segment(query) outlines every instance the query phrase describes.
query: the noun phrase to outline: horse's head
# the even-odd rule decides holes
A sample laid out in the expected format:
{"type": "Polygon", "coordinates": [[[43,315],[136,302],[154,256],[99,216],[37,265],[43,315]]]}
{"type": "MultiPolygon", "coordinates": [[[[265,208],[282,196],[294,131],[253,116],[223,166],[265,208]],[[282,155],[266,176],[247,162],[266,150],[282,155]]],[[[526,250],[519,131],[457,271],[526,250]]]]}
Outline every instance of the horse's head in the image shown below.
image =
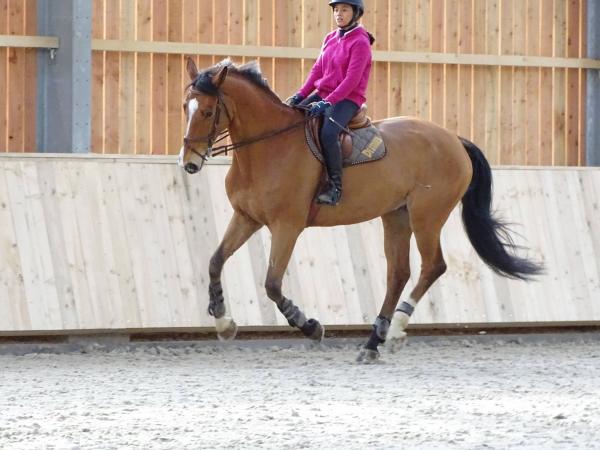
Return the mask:
{"type": "Polygon", "coordinates": [[[200,74],[192,58],[187,58],[187,69],[191,82],[186,90],[183,105],[187,120],[187,124],[182,147],[179,155],[178,164],[191,174],[198,173],[211,153],[213,144],[226,129],[231,121],[231,117],[220,88],[227,75],[228,65],[217,66],[216,71],[204,71],[200,74]]]}

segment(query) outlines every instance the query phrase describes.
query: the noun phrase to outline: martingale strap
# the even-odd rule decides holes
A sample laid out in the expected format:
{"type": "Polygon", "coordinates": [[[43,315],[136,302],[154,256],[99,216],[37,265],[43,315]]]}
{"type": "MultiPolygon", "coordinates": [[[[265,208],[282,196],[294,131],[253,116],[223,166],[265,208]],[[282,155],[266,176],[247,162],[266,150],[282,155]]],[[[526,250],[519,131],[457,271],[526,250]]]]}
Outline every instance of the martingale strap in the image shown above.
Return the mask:
{"type": "Polygon", "coordinates": [[[233,150],[261,141],[274,137],[299,127],[304,124],[305,124],[308,118],[294,123],[284,128],[271,132],[266,133],[253,138],[242,141],[241,142],[214,147],[212,150],[211,156],[216,156],[227,152],[233,150]]]}

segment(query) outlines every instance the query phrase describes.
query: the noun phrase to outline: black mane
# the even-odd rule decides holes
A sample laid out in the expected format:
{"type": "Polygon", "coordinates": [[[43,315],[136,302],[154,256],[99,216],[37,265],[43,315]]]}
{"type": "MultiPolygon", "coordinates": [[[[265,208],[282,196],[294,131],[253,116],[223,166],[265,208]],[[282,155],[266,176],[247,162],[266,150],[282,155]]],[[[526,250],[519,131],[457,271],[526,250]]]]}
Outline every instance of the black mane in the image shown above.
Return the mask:
{"type": "Polygon", "coordinates": [[[270,88],[266,79],[264,78],[256,61],[252,61],[240,66],[235,65],[231,60],[227,59],[199,73],[197,77],[191,84],[194,89],[206,94],[214,96],[218,95],[218,89],[212,82],[213,76],[225,65],[228,69],[228,74],[235,74],[239,75],[261,89],[279,102],[282,101],[270,88]]]}

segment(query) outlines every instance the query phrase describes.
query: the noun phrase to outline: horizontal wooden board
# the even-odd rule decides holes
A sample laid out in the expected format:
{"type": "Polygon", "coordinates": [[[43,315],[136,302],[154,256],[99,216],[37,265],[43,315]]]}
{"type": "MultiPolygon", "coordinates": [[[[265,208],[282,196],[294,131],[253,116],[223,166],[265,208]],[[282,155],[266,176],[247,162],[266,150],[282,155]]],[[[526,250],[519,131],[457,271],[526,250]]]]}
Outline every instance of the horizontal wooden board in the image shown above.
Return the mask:
{"type": "MultiPolygon", "coordinates": [[[[311,48],[271,46],[186,43],[163,41],[105,40],[95,39],[92,42],[92,50],[99,51],[168,54],[199,55],[228,55],[232,57],[246,57],[252,59],[263,57],[295,59],[315,59],[319,54],[321,48],[311,48]]],[[[533,57],[514,55],[467,54],[408,51],[373,51],[373,61],[384,62],[416,63],[431,64],[452,64],[521,67],[536,67],[592,69],[600,69],[600,60],[587,58],[567,58],[533,57]]]]}

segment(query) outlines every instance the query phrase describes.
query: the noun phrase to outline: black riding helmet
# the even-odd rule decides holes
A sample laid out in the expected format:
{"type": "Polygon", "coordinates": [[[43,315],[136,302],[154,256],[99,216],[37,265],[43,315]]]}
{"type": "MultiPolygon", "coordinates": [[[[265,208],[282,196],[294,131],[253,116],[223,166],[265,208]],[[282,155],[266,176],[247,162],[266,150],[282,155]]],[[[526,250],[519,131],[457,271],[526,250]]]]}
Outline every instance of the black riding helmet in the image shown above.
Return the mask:
{"type": "Polygon", "coordinates": [[[364,5],[363,0],[346,0],[342,1],[336,0],[330,0],[328,5],[333,8],[336,4],[340,4],[342,3],[346,4],[351,5],[354,11],[354,15],[352,21],[352,22],[356,22],[364,13],[364,5]]]}

